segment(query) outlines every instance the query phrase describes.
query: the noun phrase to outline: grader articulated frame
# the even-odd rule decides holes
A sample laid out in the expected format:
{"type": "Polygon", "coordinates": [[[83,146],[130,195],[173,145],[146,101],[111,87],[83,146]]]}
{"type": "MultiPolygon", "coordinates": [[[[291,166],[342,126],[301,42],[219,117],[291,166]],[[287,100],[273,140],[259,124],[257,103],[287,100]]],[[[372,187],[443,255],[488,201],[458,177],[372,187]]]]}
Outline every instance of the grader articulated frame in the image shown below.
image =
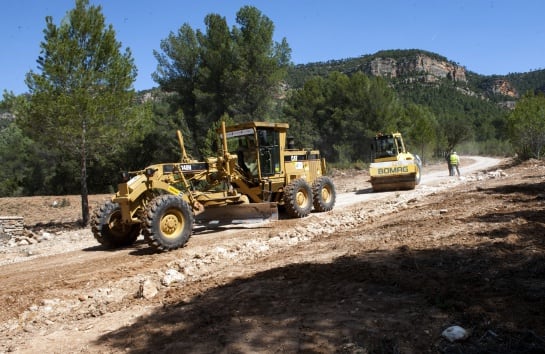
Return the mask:
{"type": "Polygon", "coordinates": [[[168,251],[184,246],[191,235],[195,223],[213,225],[253,221],[274,220],[278,218],[278,206],[282,206],[289,217],[306,217],[313,209],[318,212],[329,211],[334,207],[336,196],[335,188],[331,179],[325,175],[326,165],[318,150],[296,149],[287,137],[288,123],[249,122],[227,127],[223,122],[219,133],[221,150],[217,157],[210,157],[201,162],[187,157],[181,133],[177,132],[181,150],[181,162],[153,164],[142,170],[124,174],[124,179],[113,198],[96,210],[91,221],[91,227],[96,241],[109,248],[114,248],[132,245],[141,233],[150,246],[158,250],[168,251]]]}

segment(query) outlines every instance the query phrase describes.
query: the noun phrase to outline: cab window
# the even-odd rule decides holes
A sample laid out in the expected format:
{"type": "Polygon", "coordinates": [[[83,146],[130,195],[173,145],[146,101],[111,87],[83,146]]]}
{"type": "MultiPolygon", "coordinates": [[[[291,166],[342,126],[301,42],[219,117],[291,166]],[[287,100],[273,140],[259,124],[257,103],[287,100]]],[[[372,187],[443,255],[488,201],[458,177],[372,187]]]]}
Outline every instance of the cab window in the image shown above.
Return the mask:
{"type": "Polygon", "coordinates": [[[279,132],[272,129],[261,128],[257,130],[259,149],[259,157],[262,176],[270,176],[280,172],[280,155],[279,132]]]}

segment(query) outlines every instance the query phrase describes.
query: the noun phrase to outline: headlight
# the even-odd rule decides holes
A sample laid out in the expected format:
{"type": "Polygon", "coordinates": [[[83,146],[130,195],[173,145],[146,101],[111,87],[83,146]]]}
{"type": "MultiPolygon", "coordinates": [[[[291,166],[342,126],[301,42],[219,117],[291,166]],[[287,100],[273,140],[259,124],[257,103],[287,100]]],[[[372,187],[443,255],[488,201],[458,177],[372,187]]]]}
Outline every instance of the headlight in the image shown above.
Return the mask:
{"type": "Polygon", "coordinates": [[[121,173],[121,180],[122,182],[126,182],[129,181],[130,177],[128,172],[124,171],[122,172],[121,173]]]}
{"type": "Polygon", "coordinates": [[[145,174],[147,178],[152,177],[157,170],[152,168],[148,168],[145,170],[145,174]]]}

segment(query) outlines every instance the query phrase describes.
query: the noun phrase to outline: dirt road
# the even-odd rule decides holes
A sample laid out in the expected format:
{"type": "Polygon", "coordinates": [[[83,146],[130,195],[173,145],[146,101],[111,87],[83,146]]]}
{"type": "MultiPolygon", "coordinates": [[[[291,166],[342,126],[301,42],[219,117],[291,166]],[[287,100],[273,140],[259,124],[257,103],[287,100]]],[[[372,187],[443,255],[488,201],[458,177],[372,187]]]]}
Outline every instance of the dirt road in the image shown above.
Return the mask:
{"type": "Polygon", "coordinates": [[[443,165],[423,174],[422,184],[412,191],[371,194],[365,171],[333,176],[339,193],[336,208],[330,213],[314,213],[305,219],[211,230],[197,229],[185,248],[167,253],[154,253],[142,242],[129,249],[106,251],[97,245],[88,230],[61,231],[41,243],[0,248],[0,299],[3,305],[0,315],[0,352],[33,353],[44,351],[51,353],[335,353],[418,353],[545,352],[545,307],[544,186],[545,166],[540,160],[514,166],[493,167],[499,160],[474,157],[462,159],[462,179],[449,177],[443,165]],[[451,342],[440,334],[454,324],[467,330],[467,339],[451,342]]]}
{"type": "MultiPolygon", "coordinates": [[[[341,182],[341,193],[339,193],[336,203],[336,207],[340,208],[364,202],[386,198],[399,194],[399,191],[377,193],[373,193],[370,184],[367,182],[368,178],[365,170],[359,178],[355,178],[352,183],[345,181],[341,182]]],[[[418,191],[424,193],[434,191],[438,186],[443,187],[457,182],[456,179],[449,178],[447,166],[435,165],[430,170],[424,169],[418,191]]],[[[474,173],[487,170],[499,164],[500,160],[496,158],[472,156],[464,156],[463,159],[464,164],[460,168],[460,172],[463,180],[474,173]]]]}

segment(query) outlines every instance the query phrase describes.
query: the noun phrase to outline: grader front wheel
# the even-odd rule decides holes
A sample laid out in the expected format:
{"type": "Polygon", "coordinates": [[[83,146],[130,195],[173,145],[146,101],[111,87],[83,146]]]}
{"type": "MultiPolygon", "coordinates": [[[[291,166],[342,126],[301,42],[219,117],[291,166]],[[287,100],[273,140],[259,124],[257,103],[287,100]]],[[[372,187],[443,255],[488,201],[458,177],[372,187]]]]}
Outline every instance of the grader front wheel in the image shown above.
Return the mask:
{"type": "Polygon", "coordinates": [[[99,243],[108,248],[117,248],[132,245],[136,240],[141,230],[141,225],[137,223],[135,224],[125,224],[121,222],[121,211],[119,206],[117,203],[107,202],[94,212],[91,222],[91,227],[94,237],[99,243]]]}
{"type": "Polygon", "coordinates": [[[301,179],[296,179],[286,186],[283,199],[284,199],[285,210],[290,217],[297,218],[306,217],[311,212],[312,206],[312,200],[313,200],[311,188],[305,180],[301,179]]]}
{"type": "Polygon", "coordinates": [[[173,250],[181,247],[185,245],[191,235],[193,226],[194,218],[191,208],[185,201],[178,197],[173,195],[163,195],[156,198],[150,203],[146,209],[144,217],[144,228],[143,232],[148,244],[156,249],[163,251],[173,250]]]}

